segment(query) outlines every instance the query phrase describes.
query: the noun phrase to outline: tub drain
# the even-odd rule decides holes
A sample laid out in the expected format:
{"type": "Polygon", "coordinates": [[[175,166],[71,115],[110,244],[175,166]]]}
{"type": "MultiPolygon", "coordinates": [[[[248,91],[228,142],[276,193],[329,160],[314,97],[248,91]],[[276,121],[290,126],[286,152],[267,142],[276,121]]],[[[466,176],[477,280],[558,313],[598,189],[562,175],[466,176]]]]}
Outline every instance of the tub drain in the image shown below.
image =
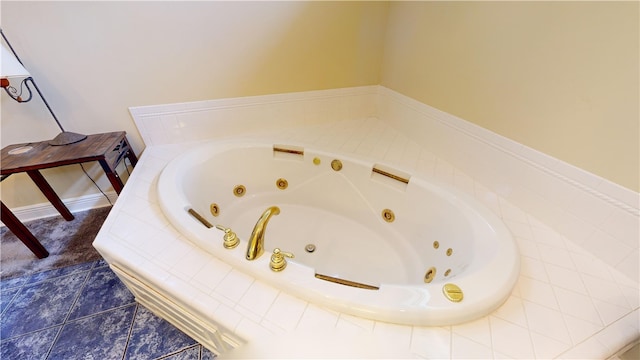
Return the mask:
{"type": "Polygon", "coordinates": [[[305,246],[305,251],[308,251],[306,252],[311,253],[315,251],[316,250],[316,246],[313,244],[309,244],[305,246]]]}

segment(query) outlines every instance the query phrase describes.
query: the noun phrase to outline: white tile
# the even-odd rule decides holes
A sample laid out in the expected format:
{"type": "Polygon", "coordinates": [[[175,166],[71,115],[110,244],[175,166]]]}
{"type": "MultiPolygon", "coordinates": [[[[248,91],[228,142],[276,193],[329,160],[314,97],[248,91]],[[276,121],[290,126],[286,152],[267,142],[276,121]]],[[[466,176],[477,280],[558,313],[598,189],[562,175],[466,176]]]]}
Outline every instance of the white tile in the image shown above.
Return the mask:
{"type": "Polygon", "coordinates": [[[403,163],[401,165],[406,168],[410,172],[415,173],[417,167],[418,161],[421,155],[422,151],[421,146],[417,143],[413,141],[407,140],[406,146],[404,150],[404,153],[401,159],[403,163]]]}
{"type": "Polygon", "coordinates": [[[361,142],[356,151],[359,154],[367,156],[370,156],[377,145],[378,140],[383,136],[383,132],[384,130],[381,125],[377,125],[369,130],[369,135],[361,142]]]}
{"type": "Polygon", "coordinates": [[[197,314],[205,318],[213,317],[217,309],[221,303],[214,299],[204,292],[200,291],[191,298],[190,305],[196,310],[197,314]]]}
{"type": "Polygon", "coordinates": [[[511,295],[504,304],[495,311],[492,315],[493,315],[507,321],[523,327],[528,327],[527,317],[525,313],[524,308],[523,302],[518,296],[511,295]]]}
{"type": "Polygon", "coordinates": [[[486,346],[460,335],[454,333],[452,336],[451,359],[493,359],[493,351],[491,347],[486,346]]]}
{"type": "Polygon", "coordinates": [[[600,229],[616,238],[623,240],[628,246],[637,248],[639,246],[638,241],[640,238],[640,219],[639,217],[621,209],[615,209],[611,215],[600,225],[600,229]]]}
{"type": "Polygon", "coordinates": [[[476,342],[484,345],[490,347],[491,345],[491,331],[489,321],[489,317],[485,317],[472,321],[468,322],[458,325],[452,326],[451,329],[453,333],[461,335],[476,342]]]}
{"type": "Polygon", "coordinates": [[[356,153],[358,147],[361,143],[363,139],[365,133],[362,133],[362,136],[353,136],[351,137],[341,145],[340,150],[341,153],[356,153]]]}
{"type": "Polygon", "coordinates": [[[447,329],[438,327],[414,327],[413,329],[411,341],[411,352],[428,359],[449,359],[451,356],[451,331],[447,329]]]}
{"type": "Polygon", "coordinates": [[[567,345],[571,345],[571,338],[565,324],[561,312],[533,303],[526,301],[525,300],[524,305],[529,329],[533,332],[547,336],[552,338],[567,345]]]}
{"type": "Polygon", "coordinates": [[[454,172],[453,181],[453,185],[457,188],[468,194],[473,195],[475,194],[475,185],[473,179],[466,174],[457,169],[454,172]]]}
{"type": "Polygon", "coordinates": [[[538,248],[540,253],[540,257],[543,262],[561,267],[568,269],[575,270],[575,266],[571,259],[569,251],[561,247],[565,246],[559,247],[551,246],[544,244],[538,243],[538,248]]]}
{"type": "Polygon", "coordinates": [[[555,231],[551,229],[545,227],[541,227],[532,225],[531,229],[533,234],[533,239],[540,244],[545,244],[555,248],[564,248],[564,241],[561,236],[555,231]]]}
{"type": "Polygon", "coordinates": [[[622,273],[632,281],[636,283],[640,282],[640,250],[636,249],[636,250],[630,252],[625,258],[615,265],[616,270],[620,271],[622,273]]]}
{"type": "Polygon", "coordinates": [[[280,292],[268,311],[265,316],[266,320],[277,325],[286,330],[293,330],[297,325],[306,309],[307,303],[297,298],[282,292],[280,292]]]}
{"type": "Polygon", "coordinates": [[[392,348],[406,349],[410,348],[412,327],[382,322],[376,322],[373,331],[373,335],[376,340],[376,343],[383,344],[385,349],[391,350],[392,348]]]}
{"type": "Polygon", "coordinates": [[[548,282],[549,280],[545,266],[541,261],[530,258],[526,256],[521,256],[521,263],[520,274],[527,277],[545,282],[548,282]]]}
{"type": "Polygon", "coordinates": [[[552,309],[559,309],[555,294],[551,285],[547,283],[521,276],[518,285],[521,297],[524,299],[552,309]]]}
{"type": "Polygon", "coordinates": [[[593,302],[596,309],[605,326],[607,326],[618,320],[622,317],[630,312],[630,308],[614,305],[594,298],[593,302]]]}
{"type": "Polygon", "coordinates": [[[628,326],[634,334],[639,335],[640,335],[640,309],[636,308],[634,311],[627,315],[618,322],[620,322],[628,326]]]}
{"type": "Polygon", "coordinates": [[[133,195],[134,196],[139,198],[144,201],[154,204],[158,203],[157,199],[156,182],[151,182],[144,179],[139,180],[132,183],[129,183],[128,187],[133,195]]]}
{"type": "Polygon", "coordinates": [[[163,169],[167,162],[165,159],[158,158],[153,156],[146,157],[144,162],[139,162],[135,169],[133,173],[134,175],[143,179],[149,182],[153,182],[160,172],[163,169]]]}
{"type": "Polygon", "coordinates": [[[615,206],[583,191],[576,195],[574,199],[568,207],[570,213],[593,224],[600,225],[616,210],[615,206]]]}
{"type": "Polygon", "coordinates": [[[597,229],[592,235],[585,239],[582,244],[586,250],[594,254],[597,254],[598,258],[608,264],[618,264],[628,256],[628,254],[635,250],[623,242],[597,229]]]}
{"type": "Polygon", "coordinates": [[[474,180],[474,191],[476,199],[478,200],[491,210],[495,214],[502,219],[502,211],[500,207],[500,198],[498,194],[489,188],[479,182],[474,180]]]}
{"type": "MultiPolygon", "coordinates": [[[[379,138],[374,147],[371,149],[370,156],[375,159],[384,159],[391,145],[393,138],[390,133],[386,133],[383,137],[379,138]]],[[[395,135],[395,132],[392,133],[395,135]]]]}
{"type": "Polygon", "coordinates": [[[535,241],[526,240],[520,237],[515,237],[518,247],[520,254],[526,257],[537,260],[541,259],[537,244],[535,241]]]}
{"type": "Polygon", "coordinates": [[[614,279],[610,272],[609,267],[604,263],[591,254],[585,254],[577,253],[572,251],[570,255],[574,264],[576,265],[576,269],[582,274],[588,275],[607,281],[613,282],[614,279]]]}
{"type": "Polygon", "coordinates": [[[503,219],[525,224],[529,224],[528,219],[527,213],[521,209],[515,206],[510,202],[503,198],[500,198],[500,206],[502,211],[502,215],[503,219]]]}
{"type": "Polygon", "coordinates": [[[525,239],[523,240],[533,241],[533,236],[531,231],[531,227],[527,223],[523,223],[506,219],[502,219],[514,237],[525,239]]]}
{"type": "Polygon", "coordinates": [[[135,244],[139,238],[147,236],[156,230],[146,223],[136,218],[131,217],[130,215],[121,211],[113,216],[113,223],[110,230],[111,235],[116,236],[130,243],[135,244]]]}
{"type": "Polygon", "coordinates": [[[571,348],[571,345],[561,342],[554,338],[549,337],[541,334],[535,333],[531,333],[531,337],[534,348],[535,358],[540,359],[550,359],[555,358],[562,353],[571,348]]]}
{"type": "Polygon", "coordinates": [[[262,339],[270,337],[274,334],[271,330],[251,320],[246,318],[242,318],[234,330],[235,333],[241,337],[247,339],[262,339]]]}
{"type": "Polygon", "coordinates": [[[264,318],[260,319],[262,320],[258,320],[260,325],[274,334],[279,335],[284,335],[288,333],[288,331],[281,327],[264,318]]]}
{"type": "Polygon", "coordinates": [[[608,349],[597,341],[593,340],[594,341],[586,341],[578,344],[574,347],[558,356],[559,359],[565,359],[588,360],[599,360],[603,359],[605,355],[608,351],[608,349]]]}
{"type": "Polygon", "coordinates": [[[423,149],[420,154],[416,164],[416,173],[421,177],[429,177],[434,175],[435,167],[437,159],[432,153],[428,151],[423,149]]]}
{"type": "Polygon", "coordinates": [[[554,287],[554,291],[556,295],[561,311],[566,314],[591,322],[596,325],[602,325],[602,322],[594,305],[590,297],[558,287],[554,287]]]}
{"type": "Polygon", "coordinates": [[[208,294],[212,292],[215,288],[226,276],[230,272],[232,268],[231,266],[214,258],[210,258],[204,265],[203,267],[199,269],[192,278],[192,281],[204,289],[205,289],[208,294]]]}
{"type": "Polygon", "coordinates": [[[636,210],[639,208],[640,202],[640,196],[637,192],[624,187],[612,182],[602,179],[598,179],[602,181],[600,181],[595,188],[602,193],[615,199],[623,203],[636,210]]]}
{"type": "Polygon", "coordinates": [[[384,160],[390,164],[402,164],[405,149],[408,139],[400,134],[401,133],[396,133],[396,134],[392,141],[389,145],[389,148],[385,154],[384,160]]]}
{"type": "Polygon", "coordinates": [[[554,228],[560,233],[564,236],[579,244],[583,243],[585,239],[592,235],[597,229],[596,226],[572,215],[567,214],[565,216],[558,218],[555,224],[554,228]]]}
{"type": "Polygon", "coordinates": [[[297,326],[297,331],[316,330],[329,330],[334,329],[337,323],[339,314],[334,311],[319,307],[313,304],[308,304],[297,326]]]}
{"type": "Polygon", "coordinates": [[[256,281],[250,287],[239,302],[238,304],[261,317],[265,315],[278,295],[279,291],[271,286],[262,282],[256,281]]]}
{"type": "Polygon", "coordinates": [[[202,251],[199,247],[192,246],[187,253],[186,253],[181,257],[179,262],[173,267],[174,274],[179,277],[186,281],[190,280],[205,266],[212,256],[202,251]]]}
{"type": "Polygon", "coordinates": [[[579,191],[576,187],[562,179],[547,172],[546,169],[542,169],[535,166],[526,166],[525,175],[527,179],[527,184],[539,193],[543,194],[557,204],[566,204],[572,202],[579,193],[579,191]]]}
{"type": "Polygon", "coordinates": [[[352,322],[344,320],[341,314],[334,330],[334,335],[341,337],[347,337],[367,335],[371,335],[372,331],[359,326],[352,322]]]}
{"type": "Polygon", "coordinates": [[[447,184],[453,184],[454,168],[451,164],[444,160],[438,157],[434,171],[434,176],[441,181],[445,182],[447,184]]]}
{"type": "Polygon", "coordinates": [[[153,258],[153,262],[158,264],[163,267],[167,269],[171,269],[175,263],[179,262],[181,258],[191,250],[192,246],[184,241],[177,239],[163,249],[153,258]]]}
{"type": "Polygon", "coordinates": [[[637,287],[632,287],[624,285],[620,285],[620,289],[627,302],[630,308],[638,309],[639,306],[640,308],[640,292],[637,287]]]}
{"type": "Polygon", "coordinates": [[[239,313],[228,306],[224,304],[220,304],[214,312],[213,317],[215,321],[223,325],[224,327],[233,331],[243,318],[243,316],[239,313]]]}
{"type": "Polygon", "coordinates": [[[137,197],[132,197],[127,203],[127,207],[123,208],[121,212],[129,214],[132,218],[136,218],[158,229],[166,226],[168,222],[159,206],[148,201],[137,197]]]}
{"type": "Polygon", "coordinates": [[[546,271],[548,275],[550,283],[556,286],[575,292],[585,295],[589,295],[578,272],[573,270],[551,264],[545,264],[546,271]]]}
{"type": "Polygon", "coordinates": [[[246,292],[254,281],[255,279],[233,268],[227,275],[218,285],[215,289],[215,292],[225,297],[234,302],[238,302],[246,292]]]}
{"type": "Polygon", "coordinates": [[[529,333],[526,329],[492,316],[490,316],[491,334],[493,346],[494,350],[505,354],[514,358],[523,359],[529,359],[534,357],[533,347],[529,333]]]}
{"type": "Polygon", "coordinates": [[[595,338],[608,349],[608,356],[613,354],[626,345],[638,339],[639,332],[626,323],[622,321],[617,321],[596,334],[595,338]]]}
{"type": "MultiPolygon", "coordinates": [[[[564,244],[565,248],[571,253],[574,254],[580,254],[586,256],[593,256],[592,254],[585,249],[582,245],[578,244],[575,242],[566,237],[564,237],[564,244]]],[[[607,268],[609,268],[608,265],[607,268]]],[[[574,264],[575,266],[575,261],[574,264]]]]}
{"type": "Polygon", "coordinates": [[[521,182],[516,182],[512,184],[513,188],[507,199],[515,204],[528,213],[535,214],[535,216],[539,221],[553,225],[566,214],[565,210],[538,193],[532,191],[526,187],[520,186],[521,182]]]}
{"type": "Polygon", "coordinates": [[[565,323],[573,344],[577,344],[580,343],[602,329],[602,326],[593,323],[589,321],[583,320],[563,313],[565,323]]]}
{"type": "Polygon", "coordinates": [[[600,278],[585,274],[583,274],[582,277],[584,283],[591,297],[597,299],[619,306],[629,309],[631,308],[627,302],[621,289],[615,282],[604,280],[600,278]]]}
{"type": "Polygon", "coordinates": [[[347,314],[341,313],[340,315],[339,322],[347,322],[352,324],[357,327],[361,328],[367,332],[372,332],[376,322],[372,320],[347,314]]]}
{"type": "MultiPolygon", "coordinates": [[[[186,305],[188,305],[192,302],[192,298],[198,295],[198,291],[192,285],[176,276],[172,274],[162,282],[162,293],[166,294],[172,301],[176,301],[177,298],[185,302],[186,305]]],[[[151,277],[146,277],[151,279],[151,277]]],[[[158,282],[153,282],[156,284],[158,282]]]]}

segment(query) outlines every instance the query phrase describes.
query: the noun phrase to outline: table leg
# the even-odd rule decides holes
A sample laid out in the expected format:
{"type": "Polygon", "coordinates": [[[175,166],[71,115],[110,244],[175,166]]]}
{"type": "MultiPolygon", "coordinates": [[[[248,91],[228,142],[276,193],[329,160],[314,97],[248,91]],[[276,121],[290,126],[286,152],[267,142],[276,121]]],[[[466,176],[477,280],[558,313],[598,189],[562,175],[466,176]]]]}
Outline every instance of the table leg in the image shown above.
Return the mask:
{"type": "Polygon", "coordinates": [[[128,149],[127,153],[125,155],[129,160],[131,164],[132,167],[135,167],[137,164],[138,159],[137,158],[134,152],[126,138],[125,136],[124,141],[126,142],[128,149]]]}
{"type": "Polygon", "coordinates": [[[8,228],[11,231],[40,259],[48,256],[49,254],[46,249],[37,239],[19,220],[2,202],[0,202],[1,210],[1,215],[2,221],[8,228]]]}
{"type": "Polygon", "coordinates": [[[108,178],[112,186],[118,195],[119,194],[120,194],[124,186],[124,185],[118,174],[113,170],[110,168],[106,160],[100,160],[99,162],[108,178]]]}
{"type": "Polygon", "coordinates": [[[69,221],[74,219],[73,215],[64,204],[42,175],[38,170],[32,170],[26,172],[46,197],[51,203],[58,211],[62,215],[65,220],[69,221]]]}

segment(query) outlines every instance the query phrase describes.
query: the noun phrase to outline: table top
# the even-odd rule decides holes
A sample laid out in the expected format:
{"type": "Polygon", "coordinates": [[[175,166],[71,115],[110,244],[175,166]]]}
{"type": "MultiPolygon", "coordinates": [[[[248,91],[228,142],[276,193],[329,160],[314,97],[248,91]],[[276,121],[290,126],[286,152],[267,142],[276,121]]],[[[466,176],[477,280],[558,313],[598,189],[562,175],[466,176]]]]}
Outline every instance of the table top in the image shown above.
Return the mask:
{"type": "Polygon", "coordinates": [[[120,132],[115,132],[95,134],[89,135],[85,140],[72,144],[57,146],[50,145],[48,141],[7,145],[1,151],[0,170],[0,174],[5,175],[22,172],[98,160],[102,159],[109,152],[113,151],[115,147],[120,143],[127,133],[121,130],[120,132]]]}

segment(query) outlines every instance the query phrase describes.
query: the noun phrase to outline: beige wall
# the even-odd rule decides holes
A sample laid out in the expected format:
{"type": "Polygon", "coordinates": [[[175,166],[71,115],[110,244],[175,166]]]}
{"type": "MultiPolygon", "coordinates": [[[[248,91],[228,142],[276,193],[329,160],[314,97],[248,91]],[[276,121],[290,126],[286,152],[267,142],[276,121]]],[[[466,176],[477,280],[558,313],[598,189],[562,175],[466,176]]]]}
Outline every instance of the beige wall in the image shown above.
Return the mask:
{"type": "Polygon", "coordinates": [[[382,75],[383,85],[432,106],[460,117],[523,144],[596,174],[635,191],[639,191],[639,50],[639,2],[612,3],[603,2],[391,2],[387,28],[382,75]]]}
{"type": "MultiPolygon", "coordinates": [[[[126,130],[136,150],[142,149],[142,143],[127,107],[233,97],[379,84],[385,25],[388,3],[348,2],[24,2],[1,1],[2,28],[44,93],[66,130],[87,133],[126,130]]],[[[50,139],[58,133],[57,128],[39,99],[25,104],[17,104],[2,94],[1,142],[3,146],[13,143],[50,139]]],[[[43,172],[63,199],[97,192],[76,165],[43,172]]],[[[11,207],[47,202],[26,176],[13,176],[2,183],[2,200],[11,207]]],[[[97,165],[89,169],[104,189],[109,186],[97,165]]]]}
{"type": "MultiPolygon", "coordinates": [[[[514,2],[253,2],[53,2],[1,1],[0,10],[1,25],[67,130],[85,133],[126,130],[138,151],[143,144],[127,110],[133,106],[380,84],[639,192],[638,33],[638,3],[546,2],[536,3],[514,2]]],[[[20,105],[1,95],[1,144],[51,139],[58,131],[39,99],[20,105]]],[[[45,176],[64,199],[97,192],[76,166],[45,171],[45,176]]],[[[2,201],[13,207],[47,202],[26,176],[11,176],[0,186],[2,201]]],[[[109,185],[97,165],[88,169],[104,189],[109,185]]]]}

